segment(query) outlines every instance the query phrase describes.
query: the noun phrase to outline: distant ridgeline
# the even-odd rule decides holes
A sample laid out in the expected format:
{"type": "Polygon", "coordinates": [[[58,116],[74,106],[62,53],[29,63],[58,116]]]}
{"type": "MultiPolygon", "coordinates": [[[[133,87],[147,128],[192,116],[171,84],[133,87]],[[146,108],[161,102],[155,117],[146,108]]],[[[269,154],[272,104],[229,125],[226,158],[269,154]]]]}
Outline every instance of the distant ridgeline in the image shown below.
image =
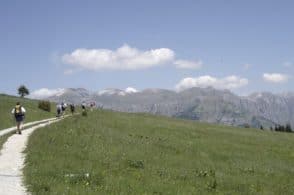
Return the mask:
{"type": "Polygon", "coordinates": [[[69,88],[57,96],[52,96],[47,99],[58,102],[63,101],[71,102],[80,105],[82,101],[91,102],[95,101],[97,106],[106,109],[125,112],[142,112],[168,116],[203,121],[213,123],[219,123],[237,126],[263,128],[267,129],[274,128],[279,125],[285,126],[289,124],[294,127],[294,93],[281,94],[263,93],[255,93],[248,96],[241,97],[234,94],[227,90],[218,90],[211,88],[193,88],[178,92],[161,89],[147,89],[140,92],[128,92],[117,89],[108,89],[101,92],[91,92],[85,89],[79,88],[75,89],[69,88]]]}

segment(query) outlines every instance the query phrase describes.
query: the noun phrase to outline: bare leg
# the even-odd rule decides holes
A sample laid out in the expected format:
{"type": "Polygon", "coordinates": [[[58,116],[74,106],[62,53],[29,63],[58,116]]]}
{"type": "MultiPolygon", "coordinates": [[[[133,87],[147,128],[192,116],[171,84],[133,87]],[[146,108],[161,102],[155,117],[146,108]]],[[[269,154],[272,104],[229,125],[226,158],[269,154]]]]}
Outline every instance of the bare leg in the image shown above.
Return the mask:
{"type": "Polygon", "coordinates": [[[20,122],[17,122],[17,128],[16,133],[19,133],[20,131],[20,122]]]}
{"type": "Polygon", "coordinates": [[[21,134],[22,126],[22,122],[20,122],[19,125],[19,134],[21,134]]]}

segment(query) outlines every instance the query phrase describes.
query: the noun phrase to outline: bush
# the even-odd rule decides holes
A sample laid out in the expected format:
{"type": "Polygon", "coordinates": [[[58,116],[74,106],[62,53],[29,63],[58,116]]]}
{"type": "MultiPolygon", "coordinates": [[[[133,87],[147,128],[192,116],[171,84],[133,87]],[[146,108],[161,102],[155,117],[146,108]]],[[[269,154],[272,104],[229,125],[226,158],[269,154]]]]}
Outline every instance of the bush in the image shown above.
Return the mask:
{"type": "Polygon", "coordinates": [[[82,116],[87,116],[87,111],[85,110],[82,111],[82,116]]]}
{"type": "Polygon", "coordinates": [[[276,125],[275,127],[275,131],[286,132],[290,132],[291,134],[292,130],[291,125],[290,124],[286,124],[286,126],[280,125],[276,125]]]}
{"type": "Polygon", "coordinates": [[[245,128],[250,128],[250,125],[247,123],[246,123],[242,126],[245,128]]]}
{"type": "Polygon", "coordinates": [[[39,101],[38,106],[38,108],[43,110],[46,111],[50,112],[51,110],[51,105],[49,101],[39,101]]]}
{"type": "Polygon", "coordinates": [[[128,163],[129,167],[139,169],[144,169],[144,164],[142,160],[137,161],[133,160],[128,160],[128,163]]]}

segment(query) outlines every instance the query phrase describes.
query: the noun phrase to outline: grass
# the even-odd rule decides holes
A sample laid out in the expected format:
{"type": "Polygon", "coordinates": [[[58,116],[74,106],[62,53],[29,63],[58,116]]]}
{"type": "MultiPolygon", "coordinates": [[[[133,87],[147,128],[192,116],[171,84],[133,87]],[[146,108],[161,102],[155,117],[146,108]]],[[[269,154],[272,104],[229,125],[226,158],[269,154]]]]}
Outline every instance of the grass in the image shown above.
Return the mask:
{"type": "Polygon", "coordinates": [[[30,138],[26,152],[26,164],[24,168],[25,183],[32,194],[268,194],[294,194],[294,183],[293,179],[294,171],[294,134],[263,131],[255,129],[246,129],[181,120],[142,114],[130,114],[99,110],[99,111],[88,112],[88,116],[77,115],[34,132],[30,138]]]}
{"type": "Polygon", "coordinates": [[[11,127],[15,125],[14,117],[11,113],[11,111],[14,107],[17,101],[21,102],[21,103],[24,107],[26,110],[26,115],[25,122],[29,122],[37,120],[39,120],[55,116],[55,106],[53,103],[52,106],[53,110],[51,112],[47,112],[39,109],[38,106],[38,102],[37,100],[33,100],[11,96],[0,94],[0,130],[6,128],[11,127]]]}

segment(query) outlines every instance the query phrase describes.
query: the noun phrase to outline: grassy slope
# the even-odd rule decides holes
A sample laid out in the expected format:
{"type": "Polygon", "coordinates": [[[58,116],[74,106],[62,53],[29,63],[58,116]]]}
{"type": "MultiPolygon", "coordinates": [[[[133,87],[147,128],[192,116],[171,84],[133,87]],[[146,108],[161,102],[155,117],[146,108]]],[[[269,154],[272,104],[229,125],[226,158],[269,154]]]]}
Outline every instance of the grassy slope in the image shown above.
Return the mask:
{"type": "Polygon", "coordinates": [[[5,95],[0,94],[0,130],[6,128],[11,127],[15,125],[14,117],[11,113],[11,111],[14,107],[17,101],[20,101],[22,105],[23,105],[27,112],[26,115],[25,122],[36,121],[34,120],[39,120],[55,116],[55,107],[56,106],[52,105],[53,110],[50,112],[46,112],[39,109],[38,108],[38,101],[24,98],[20,98],[11,96],[5,95]]]}
{"type": "Polygon", "coordinates": [[[294,171],[294,134],[269,132],[252,129],[241,129],[232,127],[212,125],[194,122],[140,114],[129,114],[104,111],[95,111],[89,113],[88,117],[75,116],[37,131],[30,137],[27,153],[26,165],[24,169],[25,181],[29,190],[34,194],[171,194],[294,194],[294,183],[293,179],[294,171]],[[89,173],[89,178],[84,174],[89,173]]]}

